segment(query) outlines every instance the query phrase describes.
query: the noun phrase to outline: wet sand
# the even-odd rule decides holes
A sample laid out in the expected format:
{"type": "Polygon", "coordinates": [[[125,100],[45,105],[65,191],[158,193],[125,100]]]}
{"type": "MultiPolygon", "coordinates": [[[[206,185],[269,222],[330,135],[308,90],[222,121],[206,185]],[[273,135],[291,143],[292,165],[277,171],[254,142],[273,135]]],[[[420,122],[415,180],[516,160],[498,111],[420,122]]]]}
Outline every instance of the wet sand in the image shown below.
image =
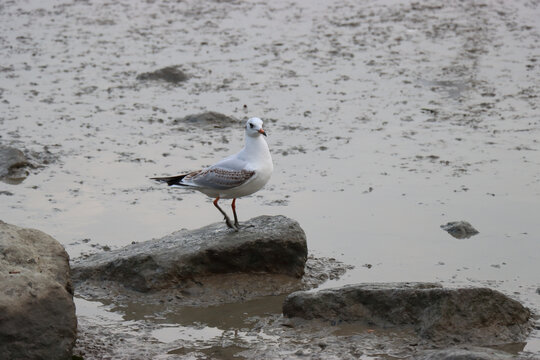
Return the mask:
{"type": "MultiPolygon", "coordinates": [[[[264,119],[276,170],[266,189],[237,203],[240,220],[264,214],[282,214],[297,219],[306,232],[311,254],[334,258],[356,267],[340,279],[326,282],[325,287],[361,282],[396,281],[439,281],[448,286],[487,286],[501,291],[540,313],[539,279],[540,267],[540,145],[539,91],[540,77],[538,2],[379,1],[299,2],[136,2],[103,0],[95,1],[8,2],[0,5],[0,53],[4,60],[0,67],[0,142],[28,152],[47,155],[49,165],[31,171],[21,184],[0,182],[0,218],[8,223],[40,229],[63,243],[71,257],[159,237],[182,228],[192,229],[221,220],[209,200],[200,194],[164,189],[147,178],[197,169],[238,150],[243,145],[242,119],[255,115],[264,119]],[[174,121],[203,111],[216,111],[238,119],[238,126],[216,128],[174,121]],[[189,78],[179,83],[136,79],[139,75],[169,66],[178,66],[189,78]],[[468,239],[454,239],[439,226],[461,220],[470,222],[480,233],[468,239]]],[[[261,357],[265,351],[278,357],[295,357],[309,339],[324,339],[336,357],[400,357],[390,341],[382,352],[378,340],[364,339],[364,346],[344,351],[340,338],[317,329],[281,330],[280,299],[261,299],[247,312],[225,307],[200,311],[104,304],[77,299],[81,338],[76,350],[90,358],[157,358],[230,357],[238,352],[249,358],[261,357]]],[[[527,343],[510,350],[523,356],[540,356],[540,333],[536,330],[527,343]]]]}

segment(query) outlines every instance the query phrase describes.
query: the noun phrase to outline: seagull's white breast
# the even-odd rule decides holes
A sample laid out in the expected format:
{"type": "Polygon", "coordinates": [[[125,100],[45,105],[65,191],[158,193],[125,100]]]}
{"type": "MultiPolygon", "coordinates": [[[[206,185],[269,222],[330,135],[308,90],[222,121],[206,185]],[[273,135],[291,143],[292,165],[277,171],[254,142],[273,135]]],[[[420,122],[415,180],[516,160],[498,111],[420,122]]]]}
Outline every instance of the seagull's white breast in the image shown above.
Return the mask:
{"type": "Polygon", "coordinates": [[[183,177],[179,186],[189,188],[200,191],[210,197],[217,198],[217,197],[226,199],[237,198],[253,194],[262,188],[269,180],[273,171],[273,165],[271,155],[268,146],[262,134],[256,131],[249,134],[246,130],[246,142],[244,147],[241,151],[222,160],[209,168],[188,174],[183,177]]]}

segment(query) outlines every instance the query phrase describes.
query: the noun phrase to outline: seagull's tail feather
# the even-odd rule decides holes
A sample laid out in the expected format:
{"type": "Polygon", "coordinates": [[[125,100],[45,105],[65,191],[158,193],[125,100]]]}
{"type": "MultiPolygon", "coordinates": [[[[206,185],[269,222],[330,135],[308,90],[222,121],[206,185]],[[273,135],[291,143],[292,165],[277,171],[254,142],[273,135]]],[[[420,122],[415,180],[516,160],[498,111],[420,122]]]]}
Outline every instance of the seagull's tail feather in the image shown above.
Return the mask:
{"type": "Polygon", "coordinates": [[[168,186],[174,186],[172,185],[182,186],[186,186],[188,185],[182,183],[182,181],[188,174],[185,174],[181,175],[166,177],[154,177],[150,179],[155,180],[159,182],[166,182],[168,186]]]}

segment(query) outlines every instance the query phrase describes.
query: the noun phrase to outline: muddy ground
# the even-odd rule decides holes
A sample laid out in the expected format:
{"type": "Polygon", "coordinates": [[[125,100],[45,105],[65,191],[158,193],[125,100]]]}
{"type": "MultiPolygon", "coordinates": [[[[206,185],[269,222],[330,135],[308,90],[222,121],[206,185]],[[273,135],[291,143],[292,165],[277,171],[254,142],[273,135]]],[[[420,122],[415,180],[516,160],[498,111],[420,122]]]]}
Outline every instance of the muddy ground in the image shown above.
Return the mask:
{"type": "MultiPolygon", "coordinates": [[[[448,286],[487,286],[500,290],[540,313],[539,279],[540,267],[540,117],[538,107],[540,86],[539,1],[341,1],[331,2],[151,1],[29,1],[5,1],[0,4],[0,143],[21,149],[35,160],[48,158],[46,166],[29,167],[26,180],[0,182],[0,218],[9,223],[43,230],[63,243],[71,257],[159,237],[182,228],[196,228],[221,219],[209,201],[199,194],[168,190],[147,180],[150,176],[180,173],[213,163],[243,146],[242,120],[255,115],[264,119],[275,166],[273,178],[264,190],[237,203],[240,219],[265,214],[283,214],[298,220],[307,234],[311,254],[334,258],[356,267],[339,280],[328,281],[324,286],[373,281],[439,281],[448,286]],[[213,110],[239,120],[222,128],[182,121],[187,115],[213,110]],[[468,239],[455,239],[439,227],[452,221],[468,221],[480,233],[468,239]],[[171,66],[186,76],[172,74],[172,83],[144,75],[171,66]]],[[[80,336],[76,351],[86,358],[229,358],[236,354],[246,357],[407,358],[417,350],[404,346],[407,336],[376,336],[364,329],[281,326],[280,298],[262,299],[245,304],[198,310],[95,302],[76,298],[80,336]]],[[[540,334],[536,330],[526,343],[503,347],[510,354],[524,358],[540,357],[540,334]]]]}

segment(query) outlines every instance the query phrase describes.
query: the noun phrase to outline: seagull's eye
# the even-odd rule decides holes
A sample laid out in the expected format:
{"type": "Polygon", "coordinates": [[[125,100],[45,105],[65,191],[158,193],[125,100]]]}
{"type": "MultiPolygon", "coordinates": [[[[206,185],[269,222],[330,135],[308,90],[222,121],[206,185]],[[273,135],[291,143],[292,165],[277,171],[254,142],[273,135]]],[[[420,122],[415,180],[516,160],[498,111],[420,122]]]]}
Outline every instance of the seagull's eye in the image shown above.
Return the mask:
{"type": "Polygon", "coordinates": [[[249,123],[250,128],[253,128],[255,126],[251,123],[249,123]]]}

